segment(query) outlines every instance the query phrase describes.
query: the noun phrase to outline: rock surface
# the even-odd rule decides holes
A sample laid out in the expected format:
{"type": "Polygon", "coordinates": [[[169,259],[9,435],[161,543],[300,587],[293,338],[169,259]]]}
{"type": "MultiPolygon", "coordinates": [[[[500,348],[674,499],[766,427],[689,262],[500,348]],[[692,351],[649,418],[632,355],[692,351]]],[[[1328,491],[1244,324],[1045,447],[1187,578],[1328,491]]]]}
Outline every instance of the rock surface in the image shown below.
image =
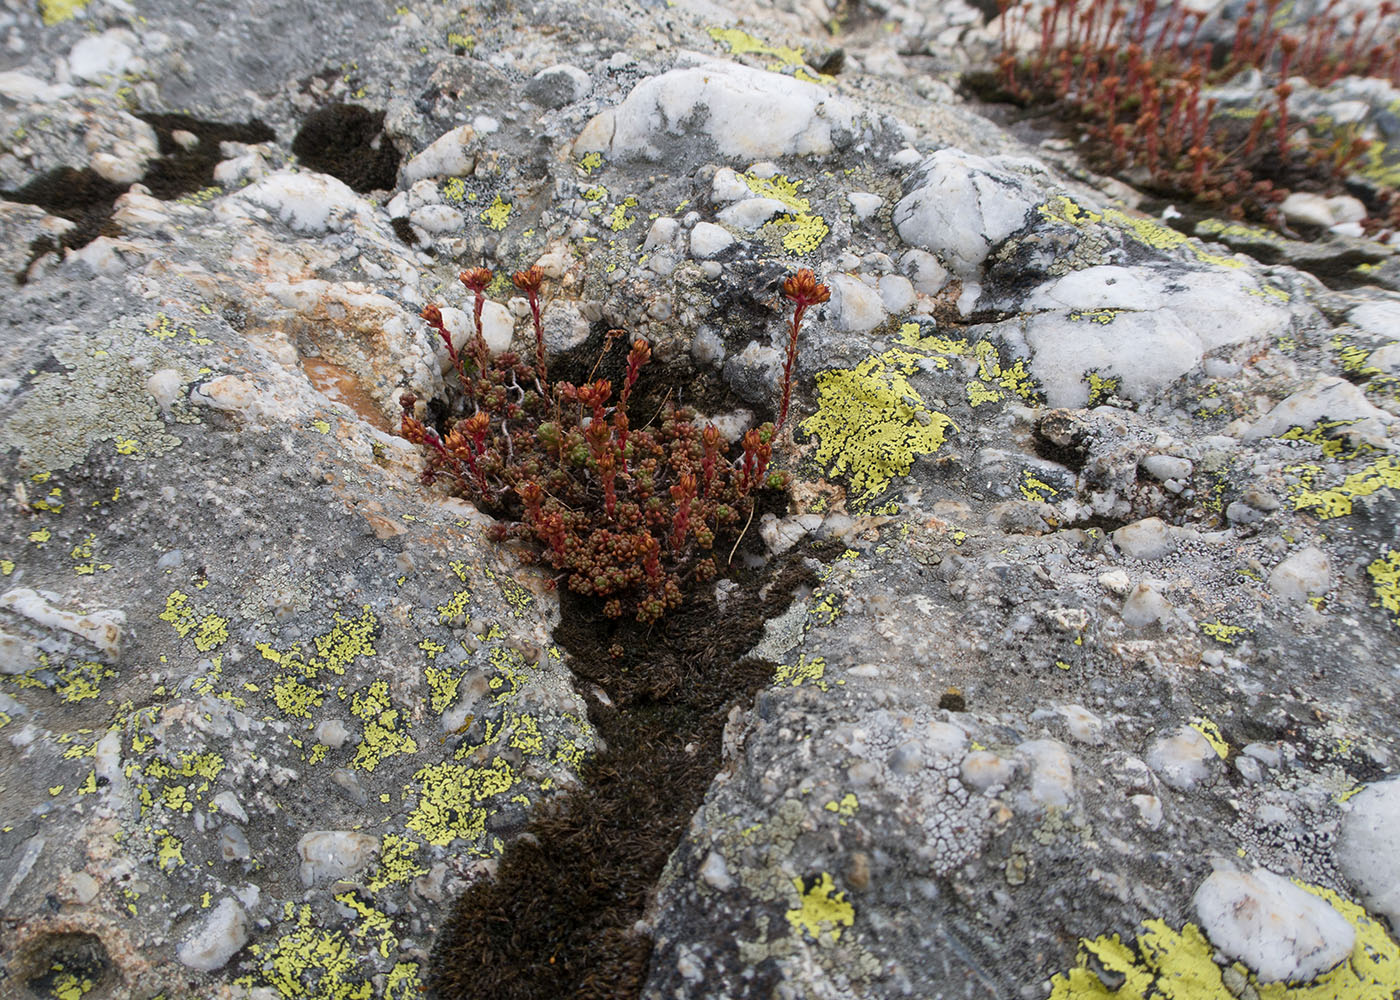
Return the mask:
{"type": "MultiPolygon", "coordinates": [[[[1136,192],[1088,172],[1052,140],[1032,147],[959,99],[956,73],[984,61],[998,37],[985,4],[670,4],[203,3],[95,1],[8,5],[0,184],[10,195],[66,166],[107,199],[91,220],[18,198],[0,201],[0,265],[14,280],[0,315],[0,991],[21,996],[404,1000],[434,977],[433,950],[459,896],[538,841],[533,820],[567,804],[603,748],[594,725],[614,704],[563,639],[569,618],[547,573],[491,539],[489,517],[419,481],[423,457],[395,432],[404,392],[441,407],[453,364],[418,312],[439,302],[456,350],[472,335],[461,268],[543,269],[546,343],[586,373],[608,329],[647,338],[670,385],[733,440],[772,415],[787,341],[782,276],[812,266],[834,291],[804,325],[791,416],[774,458],[796,478],[791,509],[755,519],[755,565],[803,567],[753,655],[772,664],[771,684],[728,707],[721,763],[624,944],[650,949],[639,994],[651,998],[962,996],[1059,1000],[1170,989],[1185,974],[1202,995],[1384,997],[1400,993],[1395,802],[1400,664],[1400,298],[1392,248],[1360,236],[1352,201],[1294,198],[1284,215],[1365,245],[1367,266],[1333,288],[1309,272],[1311,243],[1202,242],[1133,209],[1136,192]],[[312,119],[335,124],[326,163],[292,149],[312,119]]],[[[489,349],[531,351],[528,304],[501,280],[483,314],[489,349]]],[[[1344,79],[1331,91],[1395,144],[1393,94],[1344,79]]]]}

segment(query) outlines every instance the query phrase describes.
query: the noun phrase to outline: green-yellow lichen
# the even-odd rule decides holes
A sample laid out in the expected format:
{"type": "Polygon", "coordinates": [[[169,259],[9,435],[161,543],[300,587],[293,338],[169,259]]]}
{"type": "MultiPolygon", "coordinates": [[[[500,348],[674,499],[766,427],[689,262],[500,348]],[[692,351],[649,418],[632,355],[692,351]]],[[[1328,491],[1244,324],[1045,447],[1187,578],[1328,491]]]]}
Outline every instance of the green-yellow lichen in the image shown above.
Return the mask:
{"type": "Polygon", "coordinates": [[[501,231],[507,227],[512,207],[510,203],[503,201],[500,195],[496,194],[491,205],[481,212],[479,218],[484,223],[492,230],[501,231]]]}
{"type": "Polygon", "coordinates": [[[804,682],[813,684],[824,690],[828,689],[824,677],[826,662],[823,657],[814,657],[809,660],[806,654],[801,654],[795,664],[780,664],[775,671],[774,684],[781,686],[801,686],[804,682]]]}
{"type": "Polygon", "coordinates": [[[520,779],[508,761],[497,757],[484,767],[469,767],[449,762],[429,765],[414,773],[415,784],[405,787],[405,795],[416,795],[417,801],[404,825],[432,845],[447,846],[459,838],[471,842],[467,850],[478,855],[490,855],[494,850],[483,850],[476,842],[484,837],[487,809],[483,803],[495,796],[509,793],[520,779]]]}
{"type": "Polygon", "coordinates": [[[1371,579],[1372,587],[1377,599],[1375,606],[1381,607],[1389,614],[1396,625],[1400,627],[1400,550],[1387,549],[1383,554],[1371,562],[1367,568],[1367,574],[1371,579]]]}
{"type": "Polygon", "coordinates": [[[596,169],[600,168],[603,163],[603,157],[597,151],[587,153],[577,161],[577,168],[586,176],[590,175],[596,169]]]}
{"type": "MultiPolygon", "coordinates": [[[[1226,987],[1222,967],[1215,960],[1215,950],[1198,926],[1188,923],[1178,932],[1159,919],[1145,920],[1135,942],[1126,943],[1116,934],[1081,940],[1075,967],[1052,978],[1050,1000],[1233,1000],[1241,994],[1226,987]],[[1122,983],[1111,990],[1093,969],[1097,967],[1122,983]]],[[[1234,963],[1233,970],[1258,1000],[1393,1000],[1400,988],[1400,945],[1364,909],[1328,889],[1294,880],[1297,885],[1331,905],[1357,932],[1351,958],[1309,983],[1259,982],[1242,964],[1234,963]]]]}
{"type": "Polygon", "coordinates": [[[1218,620],[1199,623],[1200,630],[1209,637],[1223,644],[1232,645],[1240,638],[1249,634],[1250,630],[1243,626],[1229,624],[1218,620]]]}
{"type": "Polygon", "coordinates": [[[730,52],[736,55],[750,54],[775,57],[766,67],[775,71],[788,67],[794,68],[796,77],[805,81],[830,83],[835,79],[827,74],[807,72],[804,49],[770,45],[740,29],[711,28],[708,33],[716,41],[726,46],[730,52]]]}
{"type": "Polygon", "coordinates": [[[48,27],[73,18],[78,11],[86,7],[89,0],[39,0],[39,8],[43,23],[48,27]]]}
{"type": "Polygon", "coordinates": [[[360,971],[359,949],[342,931],[319,928],[310,905],[303,904],[299,911],[290,901],[285,903],[284,919],[291,920],[296,913],[296,928],[278,939],[270,949],[256,943],[249,948],[261,960],[262,979],[289,1000],[368,1000],[373,994],[372,984],[360,971]]]}
{"type": "Polygon", "coordinates": [[[1025,499],[1034,502],[1047,502],[1059,493],[1057,489],[1035,476],[1031,470],[1027,469],[1023,471],[1020,487],[1020,491],[1025,499]]]}
{"type": "Polygon", "coordinates": [[[1114,376],[1105,376],[1096,371],[1091,371],[1086,373],[1084,377],[1089,385],[1089,390],[1088,406],[1093,407],[1103,405],[1116,396],[1121,389],[1121,378],[1114,376]]]}
{"type": "Polygon", "coordinates": [[[624,201],[616,205],[611,213],[607,224],[609,229],[615,232],[624,231],[636,222],[636,214],[629,214],[628,210],[637,206],[637,199],[633,196],[628,196],[624,201]]]}
{"type": "Polygon", "coordinates": [[[792,879],[801,903],[798,907],[787,911],[786,916],[794,934],[804,934],[822,943],[834,943],[840,939],[842,928],[852,926],[854,918],[854,908],[846,899],[844,891],[837,891],[831,874],[823,872],[810,886],[806,886],[801,878],[792,879]]]}
{"type": "Polygon", "coordinates": [[[1349,458],[1375,451],[1374,447],[1362,441],[1350,447],[1347,440],[1335,434],[1336,429],[1356,424],[1356,420],[1321,421],[1309,429],[1299,426],[1290,427],[1285,433],[1278,435],[1279,439],[1309,442],[1318,445],[1325,456],[1332,458],[1349,458]]]}
{"type": "Polygon", "coordinates": [[[389,832],[382,837],[377,870],[365,883],[370,890],[376,892],[393,885],[406,883],[429,871],[418,864],[415,856],[422,846],[413,839],[389,832]]]}
{"type": "Polygon", "coordinates": [[[1082,207],[1067,196],[1058,196],[1038,207],[1039,214],[1046,220],[1081,228],[1103,222],[1122,231],[1144,246],[1161,251],[1184,250],[1203,263],[1225,268],[1237,269],[1245,266],[1242,260],[1210,253],[1198,242],[1177,231],[1145,217],[1133,216],[1116,209],[1108,209],[1098,212],[1082,207]]]}
{"type": "Polygon", "coordinates": [[[917,370],[921,356],[900,348],[893,348],[879,355],[868,357],[853,368],[819,373],[817,377],[819,401],[818,412],[801,424],[804,430],[820,439],[815,459],[833,475],[848,475],[856,499],[868,502],[888,488],[895,476],[907,476],[917,456],[935,453],[944,443],[949,431],[958,429],[946,414],[928,409],[907,378],[917,370]]]}
{"type": "Polygon", "coordinates": [[[376,680],[364,693],[357,693],[351,698],[350,711],[363,722],[364,732],[352,763],[353,767],[372,772],[383,759],[398,754],[417,753],[417,743],[409,734],[400,728],[401,712],[392,707],[386,680],[376,680]]]}
{"type": "Polygon", "coordinates": [[[1221,759],[1228,757],[1229,745],[1224,738],[1217,724],[1208,718],[1200,717],[1190,722],[1190,728],[1194,729],[1204,737],[1221,759]]]}
{"type": "Polygon", "coordinates": [[[1374,494],[1383,488],[1400,488],[1400,459],[1393,457],[1383,457],[1361,470],[1346,477],[1343,482],[1331,488],[1316,490],[1310,488],[1309,477],[1301,484],[1293,498],[1295,510],[1312,512],[1316,517],[1324,520],[1352,514],[1354,500],[1374,494]]]}

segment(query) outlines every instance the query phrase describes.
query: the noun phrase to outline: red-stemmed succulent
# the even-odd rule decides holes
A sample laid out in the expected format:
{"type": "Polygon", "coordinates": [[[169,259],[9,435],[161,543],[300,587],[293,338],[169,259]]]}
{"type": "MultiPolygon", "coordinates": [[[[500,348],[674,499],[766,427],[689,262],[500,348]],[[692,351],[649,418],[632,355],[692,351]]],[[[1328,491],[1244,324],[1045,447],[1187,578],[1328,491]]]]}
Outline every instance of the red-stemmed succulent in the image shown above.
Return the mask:
{"type": "MultiPolygon", "coordinates": [[[[401,434],[426,450],[425,481],[438,481],[498,519],[495,536],[525,541],[571,591],[600,599],[604,613],[615,618],[631,611],[640,622],[653,622],[681,603],[685,587],[715,577],[727,557],[716,548],[721,541],[738,540],[750,521],[760,490],[786,486],[786,473],[768,472],[777,431],[768,422],[745,433],[734,458],[718,430],[689,407],[665,406],[651,423],[633,428],[627,409],[652,350],[643,338],[632,341],[619,393],[608,379],[589,379],[581,385],[548,381],[539,295],[544,278],[536,267],[515,274],[512,281],[530,302],[535,348],[533,365],[510,350],[491,357],[482,333],[481,316],[491,272],[481,267],[462,272],[462,281],[475,298],[470,359],[455,348],[438,306],[427,306],[422,316],[442,338],[463,391],[463,413],[442,436],[417,418],[417,397],[404,392],[401,434]]],[[[780,427],[788,413],[798,338],[804,311],[830,296],[810,270],[802,270],[784,282],[784,292],[794,305],[781,390],[780,427]]],[[[604,352],[620,331],[611,332],[604,352]]]]}

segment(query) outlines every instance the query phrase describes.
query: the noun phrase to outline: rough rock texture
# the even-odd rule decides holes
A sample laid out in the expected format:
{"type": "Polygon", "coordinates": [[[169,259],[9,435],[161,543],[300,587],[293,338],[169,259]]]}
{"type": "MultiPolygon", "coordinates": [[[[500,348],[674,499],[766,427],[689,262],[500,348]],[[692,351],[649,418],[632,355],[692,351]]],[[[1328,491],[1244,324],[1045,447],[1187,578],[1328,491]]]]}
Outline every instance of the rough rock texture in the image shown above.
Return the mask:
{"type": "MultiPolygon", "coordinates": [[[[772,684],[729,714],[722,766],[678,843],[634,932],[652,944],[644,997],[1140,997],[1187,976],[1196,996],[1389,998],[1400,990],[1394,831],[1400,672],[1400,273],[1391,247],[1365,240],[1367,268],[1335,290],[1310,273],[1310,244],[1247,257],[1135,211],[1131,189],[1084,172],[1056,140],[1029,146],[960,102],[955,72],[985,58],[997,30],[967,3],[426,3],[47,2],[4,6],[0,221],[0,453],[0,993],[22,997],[407,998],[430,979],[433,941],[458,894],[490,877],[542,805],[560,804],[600,745],[588,715],[606,700],[552,637],[561,612],[547,576],[488,538],[485,516],[417,482],[422,458],[395,433],[401,393],[441,401],[449,358],[417,316],[437,301],[455,338],[467,336],[458,269],[542,266],[550,348],[592,353],[610,327],[648,338],[677,386],[732,438],[772,412],[783,359],[782,275],[804,265],[831,281],[833,300],[808,316],[782,465],[794,471],[793,507],[754,526],[769,550],[807,558],[811,576],[753,653],[774,663],[772,684]],[[291,149],[311,119],[334,136],[321,173],[291,149]],[[1310,914],[1306,924],[1225,918],[1238,902],[1310,914]]],[[[502,284],[486,317],[493,350],[528,338],[528,307],[502,284]]],[[[1301,201],[1287,211],[1353,226],[1353,205],[1301,201]]],[[[1394,112],[1362,101],[1393,143],[1394,112]]]]}

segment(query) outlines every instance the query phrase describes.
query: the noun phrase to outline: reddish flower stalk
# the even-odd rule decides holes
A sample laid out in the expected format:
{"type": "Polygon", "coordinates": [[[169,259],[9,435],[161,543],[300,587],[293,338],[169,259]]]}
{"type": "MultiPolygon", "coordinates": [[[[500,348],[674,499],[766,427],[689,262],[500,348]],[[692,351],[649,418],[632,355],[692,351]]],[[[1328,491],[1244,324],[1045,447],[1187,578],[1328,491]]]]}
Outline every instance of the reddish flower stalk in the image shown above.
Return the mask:
{"type": "Polygon", "coordinates": [[[482,313],[485,301],[485,291],[492,278],[491,270],[482,267],[462,271],[458,279],[474,294],[474,305],[473,312],[474,332],[473,351],[480,373],[486,373],[489,362],[489,350],[484,338],[482,323],[482,313]]]}
{"type": "Polygon", "coordinates": [[[515,272],[512,277],[513,284],[526,295],[531,311],[536,349],[535,356],[538,386],[542,394],[547,394],[547,375],[544,339],[538,293],[542,283],[543,275],[539,267],[533,266],[527,270],[515,272]]]}
{"type": "Polygon", "coordinates": [[[670,541],[673,549],[679,550],[683,547],[690,524],[692,501],[695,495],[696,481],[693,475],[687,474],[680,477],[678,483],[670,488],[670,494],[676,505],[672,516],[672,529],[670,541]]]}
{"type": "Polygon", "coordinates": [[[779,416],[775,431],[780,432],[785,422],[791,398],[793,368],[795,363],[802,319],[808,307],[827,302],[830,297],[829,287],[818,282],[810,269],[802,269],[783,282],[784,295],[795,304],[794,313],[789,329],[789,334],[783,374],[782,392],[779,416]]]}

